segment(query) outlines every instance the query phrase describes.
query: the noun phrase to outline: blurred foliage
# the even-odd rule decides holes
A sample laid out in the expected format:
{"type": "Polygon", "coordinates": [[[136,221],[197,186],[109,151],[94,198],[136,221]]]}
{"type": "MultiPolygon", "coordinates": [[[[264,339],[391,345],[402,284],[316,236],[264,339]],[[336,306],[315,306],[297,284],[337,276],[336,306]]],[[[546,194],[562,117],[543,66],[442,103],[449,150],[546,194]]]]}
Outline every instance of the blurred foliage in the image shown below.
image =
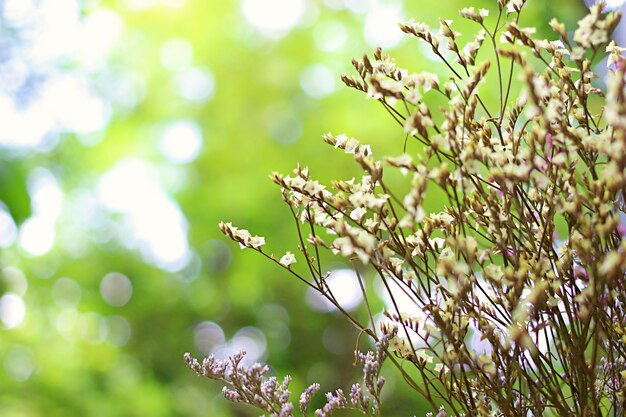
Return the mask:
{"type": "MultiPolygon", "coordinates": [[[[259,257],[238,250],[220,236],[216,223],[226,220],[264,236],[277,255],[296,247],[293,225],[275,187],[266,177],[273,170],[288,173],[298,163],[309,165],[313,174],[322,180],[353,177],[358,171],[351,161],[320,142],[324,132],[346,133],[372,145],[375,154],[401,154],[405,135],[379,105],[340,85],[339,74],[350,71],[351,58],[374,50],[364,31],[379,5],[397,5],[400,15],[436,25],[440,16],[453,18],[460,32],[477,29],[456,17],[457,10],[468,5],[493,8],[495,2],[485,0],[409,1],[402,3],[348,0],[309,0],[299,24],[278,36],[265,36],[246,19],[240,1],[164,0],[85,0],[78,4],[79,22],[105,10],[103,29],[122,23],[111,47],[95,64],[70,52],[45,64],[35,55],[16,56],[32,38],[30,29],[10,24],[8,8],[48,1],[2,2],[3,100],[34,103],[40,98],[39,86],[49,77],[68,74],[88,81],[90,91],[105,105],[106,124],[103,129],[75,129],[52,124],[45,140],[35,146],[11,146],[11,133],[0,123],[0,199],[13,221],[2,220],[0,325],[0,408],[2,416],[220,416],[249,415],[251,411],[226,403],[217,387],[195,377],[185,366],[181,356],[188,350],[197,356],[234,341],[256,345],[260,360],[269,362],[279,374],[292,373],[294,392],[317,380],[326,391],[347,385],[359,376],[352,364],[357,334],[336,314],[314,312],[305,301],[306,290],[259,257]],[[145,240],[168,219],[157,219],[138,231],[136,218],[101,201],[111,187],[119,203],[145,200],[150,209],[134,214],[139,219],[173,212],[158,210],[161,202],[182,212],[182,231],[189,241],[185,261],[176,265],[161,262],[145,240]],[[174,160],[162,149],[166,129],[181,120],[187,130],[197,127],[203,138],[200,153],[189,161],[174,160]],[[30,89],[14,91],[9,65],[17,56],[29,71],[30,89]],[[119,166],[135,167],[120,173],[121,180],[106,188],[102,177],[119,166]],[[41,225],[44,220],[54,224],[54,246],[45,247],[51,232],[41,225]],[[155,183],[170,200],[148,198],[155,183]],[[154,183],[136,181],[132,174],[142,175],[154,183]]],[[[552,38],[547,23],[553,15],[572,27],[585,10],[582,2],[552,2],[533,0],[522,22],[552,38]]],[[[448,76],[414,40],[404,39],[391,50],[400,65],[415,71],[438,71],[441,80],[448,76]]],[[[397,399],[389,403],[388,415],[424,415],[421,401],[402,390],[402,381],[391,375],[387,394],[397,399]]],[[[62,94],[56,104],[63,110],[67,105],[62,94]]],[[[484,93],[495,104],[496,90],[484,93]]],[[[330,263],[329,268],[348,267],[330,263]]]]}

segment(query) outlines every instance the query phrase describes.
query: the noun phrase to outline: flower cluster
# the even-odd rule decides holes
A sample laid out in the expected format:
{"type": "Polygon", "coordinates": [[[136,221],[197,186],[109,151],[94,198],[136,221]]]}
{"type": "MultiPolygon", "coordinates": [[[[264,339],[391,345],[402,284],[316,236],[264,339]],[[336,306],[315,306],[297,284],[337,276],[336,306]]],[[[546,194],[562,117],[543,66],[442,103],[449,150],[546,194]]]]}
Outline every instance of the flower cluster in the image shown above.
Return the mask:
{"type": "Polygon", "coordinates": [[[258,236],[252,236],[249,231],[245,229],[241,229],[234,226],[230,222],[226,223],[222,222],[219,225],[221,231],[227,236],[233,240],[239,243],[241,249],[250,248],[258,249],[266,243],[264,237],[258,236]]]}
{"type": "MultiPolygon", "coordinates": [[[[429,46],[450,74],[445,85],[434,74],[409,72],[380,50],[353,62],[357,75],[342,75],[344,83],[380,103],[407,136],[404,155],[377,160],[369,146],[345,135],[324,135],[323,141],[351,156],[362,171],[360,179],[336,180],[328,187],[313,179],[307,168],[298,166],[293,175],[271,174],[297,226],[303,273],[294,266],[296,256],[290,252],[278,260],[261,248],[265,241],[227,223],[219,225],[226,235],[247,248],[253,248],[320,293],[361,330],[379,342],[376,352],[359,356],[365,375],[363,385],[355,384],[347,398],[341,390],[327,396],[327,403],[315,416],[327,416],[338,409],[352,406],[369,416],[380,414],[380,362],[388,356],[411,388],[428,400],[437,416],[529,416],[562,415],[591,416],[622,415],[626,410],[626,237],[626,226],[619,221],[626,214],[626,67],[621,48],[608,42],[620,16],[596,6],[581,20],[571,39],[563,24],[553,19],[550,24],[558,39],[536,39],[534,29],[518,25],[526,0],[497,0],[497,14],[466,7],[460,16],[477,24],[477,35],[463,46],[451,20],[441,20],[438,31],[414,20],[400,25],[401,30],[429,46]],[[344,258],[366,274],[358,273],[369,320],[342,308],[326,282],[328,275],[319,258],[323,250],[344,258]],[[384,287],[391,302],[381,328],[374,321],[366,288],[371,285],[384,287]],[[610,54],[606,93],[594,84],[593,60],[603,53],[610,54]],[[387,184],[388,170],[397,170],[407,178],[407,186],[398,191],[387,184]],[[484,80],[491,80],[499,97],[495,106],[481,97],[484,80]],[[395,300],[399,293],[414,306],[407,312],[395,300]],[[432,98],[448,102],[441,110],[433,111],[432,98]],[[442,204],[432,204],[427,195],[444,196],[442,204]]],[[[286,385],[276,395],[258,398],[237,386],[227,396],[281,416],[286,385]]],[[[191,365],[207,377],[232,383],[232,377],[221,378],[224,365],[191,365]]],[[[312,385],[302,396],[301,410],[306,414],[307,405],[318,386],[312,385]]],[[[245,371],[253,392],[262,392],[262,386],[245,371]]]]}
{"type": "MultiPolygon", "coordinates": [[[[242,364],[245,353],[241,352],[225,360],[220,360],[211,355],[200,362],[187,353],[183,356],[190,369],[200,376],[227,384],[222,391],[225,398],[233,402],[241,402],[252,406],[274,417],[294,417],[294,407],[290,399],[291,393],[288,388],[292,378],[286,376],[280,383],[276,377],[265,377],[269,370],[267,366],[256,363],[249,367],[242,364]]],[[[364,389],[358,384],[353,385],[348,399],[341,389],[326,394],[326,401],[322,408],[315,410],[314,417],[329,417],[336,411],[342,409],[356,410],[367,416],[379,416],[379,406],[384,379],[379,375],[386,356],[389,340],[393,337],[393,333],[382,335],[375,345],[375,351],[365,353],[355,352],[363,366],[364,389]]],[[[320,388],[319,384],[313,383],[300,395],[299,408],[302,416],[307,417],[310,403],[320,388]]]]}
{"type": "Polygon", "coordinates": [[[223,389],[223,394],[229,401],[246,403],[271,414],[274,417],[293,417],[293,404],[288,401],[291,394],[288,388],[291,379],[288,375],[281,383],[274,377],[264,378],[269,370],[267,366],[256,364],[250,367],[246,367],[241,363],[246,353],[240,352],[226,361],[217,359],[212,356],[207,357],[200,363],[188,353],[185,354],[185,360],[188,366],[199,375],[215,380],[221,381],[227,384],[223,389]]]}

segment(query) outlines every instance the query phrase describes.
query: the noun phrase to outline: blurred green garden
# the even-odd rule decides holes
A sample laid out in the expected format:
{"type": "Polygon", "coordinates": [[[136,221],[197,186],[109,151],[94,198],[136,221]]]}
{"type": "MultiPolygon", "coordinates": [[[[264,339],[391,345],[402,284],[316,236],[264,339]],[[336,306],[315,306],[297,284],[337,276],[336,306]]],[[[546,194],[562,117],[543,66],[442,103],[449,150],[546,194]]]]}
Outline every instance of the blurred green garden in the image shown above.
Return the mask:
{"type": "MultiPolygon", "coordinates": [[[[256,413],[223,400],[220,386],[198,378],[184,365],[183,354],[226,356],[245,349],[250,359],[269,363],[277,374],[294,376],[293,393],[317,381],[325,392],[347,386],[360,376],[352,361],[358,333],[303,286],[254,253],[242,251],[222,236],[217,226],[224,219],[264,237],[275,254],[297,249],[296,232],[277,188],[267,176],[273,171],[288,173],[299,163],[308,166],[315,177],[325,181],[356,176],[359,170],[355,163],[320,141],[325,132],[345,133],[371,145],[376,155],[401,155],[405,135],[378,103],[342,85],[340,75],[351,71],[351,59],[381,46],[412,71],[432,71],[445,81],[449,75],[422,46],[402,35],[395,23],[412,18],[437,26],[439,17],[453,18],[460,33],[475,29],[471,22],[459,20],[457,10],[470,5],[494,9],[495,1],[347,0],[1,0],[0,9],[0,415],[4,417],[69,416],[248,416],[256,413]]],[[[554,16],[572,28],[587,10],[582,0],[555,1],[531,0],[521,22],[554,39],[547,22],[554,16]]],[[[389,374],[386,394],[395,397],[385,415],[424,416],[425,405],[402,387],[400,377],[389,374]]],[[[349,264],[330,263],[345,304],[355,311],[362,309],[349,264]]],[[[496,102],[497,91],[485,91],[483,96],[496,102]]]]}

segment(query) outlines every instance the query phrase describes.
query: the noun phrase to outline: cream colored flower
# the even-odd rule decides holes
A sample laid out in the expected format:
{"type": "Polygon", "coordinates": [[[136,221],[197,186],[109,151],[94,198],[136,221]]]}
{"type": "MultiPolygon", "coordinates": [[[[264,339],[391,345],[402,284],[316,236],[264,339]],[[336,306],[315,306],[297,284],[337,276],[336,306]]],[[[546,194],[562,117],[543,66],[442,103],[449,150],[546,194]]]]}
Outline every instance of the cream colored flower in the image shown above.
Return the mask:
{"type": "Polygon", "coordinates": [[[265,245],[265,238],[261,236],[254,236],[249,239],[249,243],[250,247],[254,248],[258,248],[264,245],[265,245]]]}
{"type": "Polygon", "coordinates": [[[296,263],[296,259],[294,255],[290,252],[286,252],[286,254],[282,256],[279,262],[279,263],[285,267],[289,268],[292,264],[296,263]]]}

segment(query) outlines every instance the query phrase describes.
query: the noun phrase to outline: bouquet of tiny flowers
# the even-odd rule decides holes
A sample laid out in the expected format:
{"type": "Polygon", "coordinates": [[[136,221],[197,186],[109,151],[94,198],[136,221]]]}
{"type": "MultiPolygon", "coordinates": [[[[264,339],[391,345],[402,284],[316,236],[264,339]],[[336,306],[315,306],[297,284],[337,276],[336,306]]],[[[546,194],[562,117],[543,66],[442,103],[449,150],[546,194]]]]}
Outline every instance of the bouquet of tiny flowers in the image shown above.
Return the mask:
{"type": "MultiPolygon", "coordinates": [[[[364,173],[360,179],[334,181],[328,187],[313,179],[307,168],[298,166],[292,175],[272,174],[297,226],[300,246],[278,258],[266,249],[265,240],[229,223],[220,223],[221,231],[243,247],[256,251],[318,292],[359,329],[374,340],[374,351],[357,355],[363,367],[363,382],[352,385],[348,396],[341,390],[327,394],[326,403],[314,416],[330,416],[335,410],[349,408],[369,416],[381,415],[382,365],[386,360],[402,374],[404,381],[430,404],[437,416],[617,416],[626,413],[626,229],[624,223],[626,180],[626,60],[610,37],[619,20],[619,13],[606,13],[602,5],[594,6],[569,34],[562,23],[551,20],[555,40],[535,39],[534,29],[518,25],[526,0],[497,0],[496,11],[463,9],[460,17],[476,22],[477,34],[462,46],[450,20],[441,20],[438,31],[414,20],[400,25],[402,31],[428,46],[450,73],[449,81],[441,82],[435,74],[404,70],[380,50],[353,62],[357,75],[343,75],[344,83],[379,102],[404,131],[407,139],[418,144],[419,151],[382,159],[375,158],[370,147],[346,135],[324,135],[324,142],[352,156],[364,173]],[[357,274],[368,315],[361,317],[346,310],[334,295],[320,257],[324,251],[349,260],[358,271],[372,271],[357,274]],[[370,308],[371,285],[382,285],[392,302],[380,320],[370,308]],[[592,69],[595,59],[608,54],[606,88],[601,88],[592,69]],[[409,184],[400,195],[386,180],[387,171],[398,170],[409,184]],[[441,211],[427,211],[424,206],[427,193],[445,196],[441,211]],[[480,97],[483,81],[500,96],[496,106],[490,106],[480,97]],[[443,109],[435,109],[427,104],[430,94],[446,102],[443,109]],[[408,309],[393,300],[401,295],[414,308],[408,309]]],[[[242,367],[240,354],[224,362],[209,356],[201,363],[187,355],[188,365],[199,374],[228,384],[223,393],[230,400],[248,403],[273,416],[294,416],[294,408],[289,400],[288,379],[266,378],[267,366],[242,367]]],[[[308,405],[320,385],[313,384],[300,397],[300,412],[306,416],[308,405]]]]}

